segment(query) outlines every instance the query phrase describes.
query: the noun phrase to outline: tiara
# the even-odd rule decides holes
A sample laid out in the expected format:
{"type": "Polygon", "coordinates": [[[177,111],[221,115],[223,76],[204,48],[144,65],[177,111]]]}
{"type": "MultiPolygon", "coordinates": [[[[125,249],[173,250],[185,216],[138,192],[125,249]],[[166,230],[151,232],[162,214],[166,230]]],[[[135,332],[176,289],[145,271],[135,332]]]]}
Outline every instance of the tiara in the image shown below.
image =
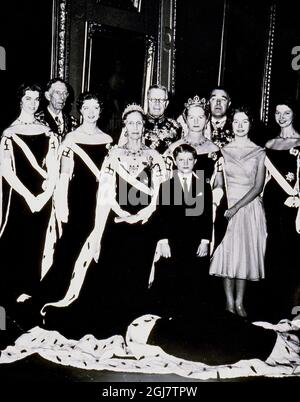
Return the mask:
{"type": "Polygon", "coordinates": [[[124,119],[124,116],[131,112],[140,112],[143,116],[145,113],[142,107],[139,105],[135,103],[131,103],[133,104],[128,104],[126,108],[124,110],[122,114],[122,119],[124,119]]]}
{"type": "Polygon", "coordinates": [[[194,106],[199,106],[205,109],[207,105],[207,102],[205,98],[204,97],[200,99],[198,95],[197,95],[193,97],[195,98],[189,98],[187,102],[184,105],[186,109],[188,109],[194,106]]]}

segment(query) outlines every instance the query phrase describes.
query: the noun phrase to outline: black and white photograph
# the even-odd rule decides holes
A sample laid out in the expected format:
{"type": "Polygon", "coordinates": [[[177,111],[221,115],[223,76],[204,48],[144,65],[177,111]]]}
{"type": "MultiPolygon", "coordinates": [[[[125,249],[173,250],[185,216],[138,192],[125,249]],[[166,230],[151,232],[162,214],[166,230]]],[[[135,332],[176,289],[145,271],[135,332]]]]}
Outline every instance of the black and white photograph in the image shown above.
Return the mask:
{"type": "Polygon", "coordinates": [[[155,398],[200,397],[200,383],[284,384],[288,386],[300,378],[300,56],[299,4],[291,0],[209,0],[29,0],[25,2],[12,0],[1,3],[0,48],[0,268],[0,379],[4,384],[26,382],[28,386],[42,384],[103,383],[97,391],[98,397],[155,398]]]}

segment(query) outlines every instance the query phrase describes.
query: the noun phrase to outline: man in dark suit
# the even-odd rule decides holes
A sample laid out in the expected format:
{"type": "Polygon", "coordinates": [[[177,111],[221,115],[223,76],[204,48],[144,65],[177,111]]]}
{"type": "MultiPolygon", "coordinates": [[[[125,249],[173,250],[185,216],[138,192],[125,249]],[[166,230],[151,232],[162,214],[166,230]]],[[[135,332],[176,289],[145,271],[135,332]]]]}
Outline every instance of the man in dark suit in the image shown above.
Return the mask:
{"type": "Polygon", "coordinates": [[[174,177],[161,185],[156,214],[152,219],[161,238],[160,242],[161,258],[156,264],[155,276],[152,288],[154,306],[154,312],[166,316],[173,316],[195,312],[206,299],[207,283],[209,279],[208,269],[209,265],[209,246],[212,235],[212,193],[210,185],[204,181],[204,171],[192,172],[197,158],[196,150],[188,144],[183,144],[175,148],[173,155],[178,170],[174,171],[174,177]]]}
{"type": "Polygon", "coordinates": [[[67,133],[73,130],[77,127],[78,123],[75,117],[69,114],[63,110],[65,106],[67,99],[69,95],[68,84],[63,80],[59,78],[55,78],[50,80],[47,84],[45,92],[45,98],[49,103],[47,107],[36,115],[37,119],[43,123],[49,126],[52,131],[57,134],[60,140],[64,140],[63,139],[67,133]]]}
{"type": "Polygon", "coordinates": [[[210,113],[210,118],[208,121],[205,134],[212,141],[221,148],[228,143],[232,141],[233,137],[232,130],[232,124],[231,120],[228,116],[228,111],[231,104],[231,100],[229,95],[227,91],[221,87],[217,87],[212,90],[209,97],[210,113]]]}

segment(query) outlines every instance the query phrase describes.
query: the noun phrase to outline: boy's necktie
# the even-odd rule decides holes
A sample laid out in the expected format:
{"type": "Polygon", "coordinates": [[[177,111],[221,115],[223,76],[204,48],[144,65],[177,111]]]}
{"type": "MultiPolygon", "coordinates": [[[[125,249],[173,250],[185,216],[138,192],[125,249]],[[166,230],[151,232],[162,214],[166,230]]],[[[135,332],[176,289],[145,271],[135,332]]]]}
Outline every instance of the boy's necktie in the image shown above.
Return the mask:
{"type": "Polygon", "coordinates": [[[189,194],[187,182],[187,178],[185,177],[183,177],[183,183],[184,199],[186,203],[188,199],[189,198],[189,194]]]}
{"type": "Polygon", "coordinates": [[[183,177],[183,187],[184,193],[188,193],[187,178],[185,177],[183,177]]]}

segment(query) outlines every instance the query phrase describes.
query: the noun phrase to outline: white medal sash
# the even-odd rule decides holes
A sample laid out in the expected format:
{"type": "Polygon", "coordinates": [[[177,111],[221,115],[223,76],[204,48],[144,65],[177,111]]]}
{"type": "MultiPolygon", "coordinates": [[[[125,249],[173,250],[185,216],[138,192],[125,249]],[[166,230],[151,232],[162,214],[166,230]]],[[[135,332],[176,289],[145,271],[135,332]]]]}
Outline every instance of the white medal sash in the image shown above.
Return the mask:
{"type": "MultiPolygon", "coordinates": [[[[69,287],[64,297],[60,300],[56,302],[51,302],[44,305],[39,313],[44,317],[46,313],[45,309],[49,306],[59,307],[59,308],[68,306],[75,301],[78,297],[81,289],[84,282],[87,271],[89,269],[91,262],[95,255],[95,249],[93,246],[96,242],[101,244],[101,241],[104,229],[106,225],[107,218],[110,211],[110,206],[102,206],[101,211],[101,219],[100,226],[97,231],[94,229],[88,237],[84,244],[76,261],[72,275],[69,287]]],[[[98,268],[101,269],[101,266],[98,268]]]]}
{"type": "MultiPolygon", "coordinates": [[[[265,165],[268,170],[270,173],[281,187],[289,196],[285,202],[285,205],[289,207],[293,207],[298,209],[296,217],[295,227],[296,225],[296,230],[300,235],[300,205],[299,194],[296,188],[293,188],[291,186],[285,179],[278,170],[277,170],[268,157],[266,157],[265,161],[265,165]]],[[[296,187],[297,187],[297,182],[295,186],[296,187]]]]}
{"type": "Polygon", "coordinates": [[[20,147],[23,152],[34,169],[45,179],[47,179],[48,176],[47,171],[46,171],[42,168],[41,168],[36,159],[34,155],[28,146],[18,135],[14,134],[12,137],[12,138],[16,144],[20,147]]]}
{"type": "Polygon", "coordinates": [[[98,180],[99,176],[100,170],[84,150],[79,146],[75,143],[70,144],[70,148],[74,151],[73,152],[77,154],[87,166],[95,176],[98,180]]]}
{"type": "Polygon", "coordinates": [[[297,191],[291,187],[291,186],[281,174],[275,167],[272,163],[268,157],[266,157],[265,160],[265,165],[268,170],[277,182],[282,188],[289,196],[293,196],[297,195],[297,191]]]}
{"type": "Polygon", "coordinates": [[[153,194],[153,190],[129,174],[125,168],[121,165],[119,161],[118,161],[115,167],[116,172],[126,181],[138,190],[143,192],[148,195],[152,196],[153,194]]]}
{"type": "MultiPolygon", "coordinates": [[[[3,193],[2,182],[3,178],[1,173],[1,195],[0,193],[1,199],[1,219],[0,224],[3,226],[0,226],[1,229],[0,234],[0,238],[1,238],[4,231],[7,223],[10,210],[11,197],[12,193],[12,189],[10,186],[7,206],[5,214],[4,215],[3,206],[3,193]]],[[[13,149],[11,146],[12,169],[15,173],[15,163],[13,149]]],[[[1,144],[1,159],[3,156],[3,148],[2,150],[4,138],[8,138],[6,137],[2,137],[1,144]]]]}
{"type": "Polygon", "coordinates": [[[3,201],[2,186],[2,174],[0,171],[0,229],[2,225],[2,215],[3,201]]]}

